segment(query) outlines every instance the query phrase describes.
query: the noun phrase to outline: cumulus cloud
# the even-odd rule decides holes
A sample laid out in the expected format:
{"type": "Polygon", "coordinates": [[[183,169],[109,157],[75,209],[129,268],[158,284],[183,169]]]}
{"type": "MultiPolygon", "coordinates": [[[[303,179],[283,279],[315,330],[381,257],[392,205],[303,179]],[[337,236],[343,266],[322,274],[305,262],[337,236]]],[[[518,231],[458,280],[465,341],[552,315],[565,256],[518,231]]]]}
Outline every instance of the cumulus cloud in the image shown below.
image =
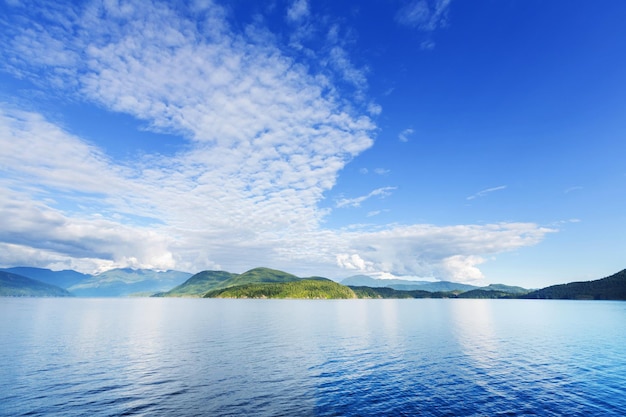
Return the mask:
{"type": "Polygon", "coordinates": [[[398,276],[436,277],[442,279],[465,282],[477,280],[483,277],[482,273],[476,266],[484,262],[484,256],[510,251],[536,244],[542,240],[546,234],[556,231],[529,223],[504,223],[500,224],[444,226],[423,225],[393,226],[380,231],[370,232],[351,232],[344,235],[352,251],[350,256],[357,255],[367,267],[361,272],[382,271],[398,276]]]}
{"type": "Polygon", "coordinates": [[[358,254],[340,254],[336,256],[337,264],[342,268],[350,270],[357,270],[363,272],[374,272],[373,263],[364,261],[358,254]]]}
{"type": "Polygon", "coordinates": [[[93,271],[105,266],[129,266],[143,268],[169,269],[174,267],[175,263],[169,245],[168,238],[151,229],[145,229],[135,226],[131,227],[93,215],[89,217],[67,216],[59,210],[55,210],[43,203],[19,198],[19,195],[2,190],[3,198],[0,204],[0,242],[10,250],[6,255],[19,258],[25,254],[39,254],[55,262],[71,257],[83,261],[79,263],[93,271]],[[105,262],[93,262],[94,259],[100,259],[105,262]]]}

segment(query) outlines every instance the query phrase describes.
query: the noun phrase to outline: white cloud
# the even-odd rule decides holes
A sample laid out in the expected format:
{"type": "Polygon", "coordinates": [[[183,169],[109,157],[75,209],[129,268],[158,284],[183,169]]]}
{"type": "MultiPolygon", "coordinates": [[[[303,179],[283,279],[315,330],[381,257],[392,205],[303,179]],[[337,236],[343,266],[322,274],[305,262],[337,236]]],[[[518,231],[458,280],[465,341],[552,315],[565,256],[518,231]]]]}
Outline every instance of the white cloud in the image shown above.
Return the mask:
{"type": "Polygon", "coordinates": [[[578,191],[583,189],[583,187],[579,186],[574,186],[567,188],[564,192],[565,194],[569,194],[571,192],[578,191]]]}
{"type": "Polygon", "coordinates": [[[368,104],[368,108],[367,109],[369,114],[373,116],[377,116],[381,114],[382,112],[382,106],[373,102],[368,104]]]}
{"type": "Polygon", "coordinates": [[[388,212],[391,210],[387,209],[384,209],[380,210],[376,210],[368,212],[366,216],[368,217],[372,217],[377,216],[382,213],[384,212],[388,212]]]}
{"type": "Polygon", "coordinates": [[[490,193],[506,189],[508,187],[505,185],[501,185],[503,186],[499,186],[486,189],[480,191],[466,198],[468,200],[472,200],[481,197],[483,197],[490,193]]]}
{"type": "Polygon", "coordinates": [[[400,9],[396,16],[396,21],[401,24],[406,26],[413,27],[426,32],[432,32],[438,28],[447,26],[447,16],[451,0],[413,0],[400,9]]]}
{"type": "Polygon", "coordinates": [[[291,4],[287,11],[287,19],[292,22],[298,22],[309,15],[309,5],[307,0],[294,0],[291,4]]]}
{"type": "Polygon", "coordinates": [[[442,259],[442,269],[449,280],[459,282],[464,282],[468,283],[474,281],[478,281],[484,279],[482,272],[475,266],[485,262],[486,261],[482,257],[470,255],[471,256],[456,255],[455,255],[442,259]]]}
{"type": "Polygon", "coordinates": [[[338,254],[336,258],[337,260],[337,264],[342,268],[352,270],[356,270],[364,272],[369,271],[373,272],[372,263],[364,261],[358,254],[338,254]]]}
{"type": "Polygon", "coordinates": [[[373,197],[377,196],[381,198],[385,198],[392,194],[390,193],[398,187],[382,187],[372,191],[366,195],[358,197],[352,198],[344,198],[337,201],[336,206],[337,208],[348,207],[358,207],[365,201],[373,197]]]}
{"type": "MultiPolygon", "coordinates": [[[[2,147],[2,166],[7,168],[3,182],[8,201],[15,200],[16,191],[26,196],[20,201],[36,201],[40,217],[54,213],[61,225],[48,231],[59,256],[85,256],[74,245],[100,227],[116,233],[99,235],[122,241],[135,240],[135,247],[119,244],[130,253],[141,253],[142,241],[166,242],[177,263],[197,270],[220,259],[227,265],[235,252],[258,253],[259,263],[272,259],[285,237],[317,230],[326,211],[316,207],[324,192],[333,187],[338,173],[351,158],[371,146],[374,124],[324,85],[317,76],[282,53],[272,42],[256,43],[260,38],[257,30],[254,38],[232,33],[219,17],[224,13],[209,4],[204,10],[206,27],[187,21],[162,4],[131,3],[123,9],[100,3],[80,13],[72,23],[79,28],[80,37],[64,23],[20,31],[8,52],[17,55],[27,51],[34,60],[15,63],[20,72],[36,74],[41,66],[51,66],[55,87],[72,90],[82,98],[114,111],[127,113],[149,123],[152,129],[184,135],[190,141],[183,150],[171,157],[147,154],[135,161],[110,161],[103,151],[72,135],[34,112],[19,111],[3,104],[0,123],[2,147]],[[139,227],[112,227],[118,219],[128,219],[130,214],[153,218],[162,225],[155,229],[159,236],[145,236],[139,227]],[[93,206],[88,209],[105,217],[101,220],[93,219],[78,208],[78,202],[93,206]],[[63,227],[71,227],[86,231],[68,235],[63,227]],[[72,210],[59,207],[74,202],[72,210]]],[[[118,253],[111,250],[104,238],[93,242],[88,249],[99,254],[103,262],[123,262],[118,253]]],[[[143,265],[168,263],[166,255],[144,255],[125,260],[143,265]]],[[[30,245],[36,245],[37,231],[27,227],[11,231],[30,245]]],[[[254,262],[239,255],[233,263],[254,262]]],[[[341,65],[349,69],[346,55],[341,65]]]]}
{"type": "Polygon", "coordinates": [[[433,50],[436,44],[435,43],[432,39],[428,39],[421,42],[420,47],[423,50],[433,50]]]}
{"type": "MultiPolygon", "coordinates": [[[[366,70],[357,68],[348,57],[348,55],[344,48],[335,45],[330,52],[330,63],[342,76],[343,80],[352,84],[359,90],[364,90],[367,86],[366,70]]],[[[377,109],[370,106],[369,108],[377,112],[377,109]]]]}
{"type": "Polygon", "coordinates": [[[375,174],[380,175],[386,175],[390,173],[390,170],[382,168],[376,168],[374,171],[375,174]]]}
{"type": "MultiPolygon", "coordinates": [[[[125,113],[145,122],[150,129],[180,136],[179,150],[170,156],[148,151],[133,160],[112,160],[105,150],[62,127],[40,112],[0,102],[0,263],[6,266],[18,263],[42,266],[62,266],[89,272],[120,266],[174,268],[195,272],[204,269],[224,268],[236,272],[264,264],[297,273],[336,276],[346,268],[381,274],[432,276],[451,279],[474,279],[481,255],[494,254],[537,243],[549,230],[528,223],[474,226],[387,225],[371,230],[333,230],[322,227],[329,209],[319,207],[325,193],[333,188],[339,173],[351,159],[371,146],[376,126],[366,114],[378,114],[380,108],[363,100],[363,110],[356,109],[354,101],[344,99],[328,78],[283,53],[273,35],[256,26],[234,34],[224,19],[225,11],[209,2],[191,10],[202,18],[192,22],[162,3],[91,3],[84,9],[48,10],[49,26],[15,24],[2,38],[4,63],[16,74],[39,83],[45,92],[96,105],[108,111],[125,113]]],[[[366,73],[351,62],[346,50],[339,47],[332,55],[334,65],[346,81],[365,89],[366,73]]],[[[382,187],[360,197],[339,200],[337,207],[354,207],[373,197],[387,197],[396,187],[382,187]]]]}
{"type": "Polygon", "coordinates": [[[347,232],[344,236],[352,253],[358,255],[367,267],[363,272],[375,270],[399,276],[434,277],[441,279],[465,282],[482,278],[482,273],[475,267],[484,261],[483,257],[534,245],[541,241],[545,235],[556,230],[537,226],[530,223],[503,223],[501,224],[445,226],[423,225],[395,226],[376,232],[347,232]]]}
{"type": "MultiPolygon", "coordinates": [[[[6,256],[19,258],[20,254],[38,255],[50,261],[57,262],[71,258],[80,260],[76,263],[92,272],[103,267],[126,266],[165,269],[172,268],[176,265],[169,247],[172,240],[152,229],[125,225],[105,219],[98,215],[81,217],[77,216],[69,217],[60,211],[52,208],[41,202],[35,202],[22,197],[17,193],[0,189],[3,197],[0,201],[0,241],[5,248],[11,249],[6,256]]],[[[5,258],[2,263],[8,262],[5,258]]]]}
{"type": "Polygon", "coordinates": [[[408,128],[404,130],[399,134],[399,140],[402,142],[407,142],[409,141],[409,137],[414,134],[414,130],[410,128],[408,128]]]}
{"type": "Polygon", "coordinates": [[[396,21],[401,25],[416,29],[426,33],[426,38],[420,42],[420,49],[425,50],[431,50],[435,48],[435,43],[431,38],[433,32],[448,25],[448,16],[451,0],[412,0],[399,10],[396,15],[396,21]]]}

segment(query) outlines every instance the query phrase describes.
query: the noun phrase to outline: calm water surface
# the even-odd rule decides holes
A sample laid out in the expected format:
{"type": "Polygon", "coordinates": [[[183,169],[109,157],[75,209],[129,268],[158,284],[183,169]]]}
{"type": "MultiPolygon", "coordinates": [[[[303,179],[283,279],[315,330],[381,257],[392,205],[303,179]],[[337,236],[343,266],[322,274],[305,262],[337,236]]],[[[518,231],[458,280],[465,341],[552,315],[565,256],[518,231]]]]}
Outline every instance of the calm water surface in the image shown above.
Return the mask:
{"type": "Polygon", "coordinates": [[[160,416],[409,416],[523,416],[626,416],[626,302],[515,300],[352,300],[338,301],[177,299],[0,299],[0,416],[110,416],[133,415],[160,416]]]}

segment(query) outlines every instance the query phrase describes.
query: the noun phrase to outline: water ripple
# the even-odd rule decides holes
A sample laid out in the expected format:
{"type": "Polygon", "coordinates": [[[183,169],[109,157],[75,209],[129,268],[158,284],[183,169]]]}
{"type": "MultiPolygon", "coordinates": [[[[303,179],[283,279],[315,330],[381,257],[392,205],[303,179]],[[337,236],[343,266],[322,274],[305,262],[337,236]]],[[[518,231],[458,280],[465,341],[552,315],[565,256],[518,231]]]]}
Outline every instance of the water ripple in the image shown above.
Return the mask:
{"type": "Polygon", "coordinates": [[[4,300],[0,307],[0,314],[13,319],[0,321],[0,373],[0,416],[248,416],[537,416],[626,416],[626,310],[621,303],[576,303],[482,300],[445,300],[299,301],[134,299],[130,300],[4,300]]]}

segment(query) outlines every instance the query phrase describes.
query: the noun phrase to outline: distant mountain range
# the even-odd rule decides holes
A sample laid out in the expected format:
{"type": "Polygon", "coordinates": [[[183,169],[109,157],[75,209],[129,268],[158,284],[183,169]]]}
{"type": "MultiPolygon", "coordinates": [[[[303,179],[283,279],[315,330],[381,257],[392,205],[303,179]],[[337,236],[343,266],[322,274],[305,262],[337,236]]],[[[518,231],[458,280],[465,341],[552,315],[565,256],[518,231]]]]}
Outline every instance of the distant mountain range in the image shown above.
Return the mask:
{"type": "Polygon", "coordinates": [[[428,281],[390,280],[376,279],[366,276],[354,276],[345,279],[340,283],[321,277],[301,278],[282,271],[266,268],[256,268],[240,274],[223,271],[203,271],[194,275],[178,271],[163,271],[124,269],[115,269],[96,275],[88,275],[69,270],[53,271],[39,268],[17,267],[0,270],[0,296],[72,296],[95,297],[143,296],[172,297],[269,298],[485,298],[568,299],[626,300],[626,270],[598,280],[557,285],[533,291],[520,287],[497,284],[481,287],[445,281],[434,282],[428,281]]]}
{"type": "Polygon", "coordinates": [[[365,286],[374,288],[379,287],[388,287],[392,288],[397,285],[405,286],[417,286],[434,283],[431,281],[417,281],[398,279],[378,279],[365,275],[354,275],[341,280],[340,283],[347,286],[365,286]]]}
{"type": "Polygon", "coordinates": [[[72,270],[53,271],[49,269],[30,267],[14,267],[12,268],[1,269],[1,270],[26,277],[66,289],[88,279],[92,276],[72,270]]]}
{"type": "Polygon", "coordinates": [[[71,297],[72,295],[67,291],[59,287],[19,275],[4,271],[0,271],[0,296],[23,297],[71,297]]]}
{"type": "MultiPolygon", "coordinates": [[[[39,283],[50,285],[66,290],[69,294],[82,297],[120,297],[136,295],[150,295],[160,291],[166,291],[188,279],[193,274],[177,271],[158,271],[139,269],[113,269],[100,274],[94,275],[83,274],[72,270],[54,271],[47,269],[28,267],[15,267],[0,270],[9,273],[34,280],[39,283]]],[[[22,295],[38,296],[41,290],[30,285],[30,281],[24,281],[21,290],[22,295]],[[33,290],[29,295],[29,288],[33,290]]],[[[1,283],[0,289],[4,287],[1,283]]]]}
{"type": "Polygon", "coordinates": [[[180,284],[188,279],[193,274],[177,271],[157,271],[141,269],[134,270],[129,268],[123,269],[113,269],[91,277],[66,289],[77,296],[86,297],[116,297],[134,295],[150,295],[157,292],[166,291],[180,284]]]}
{"type": "Polygon", "coordinates": [[[341,281],[341,284],[349,286],[364,286],[374,288],[386,287],[402,291],[407,291],[418,290],[432,292],[465,292],[480,289],[490,291],[500,291],[515,294],[524,294],[530,292],[530,290],[515,286],[509,286],[502,284],[491,284],[486,287],[481,287],[465,284],[446,281],[416,281],[397,279],[377,279],[363,275],[355,275],[347,278],[341,281]]]}

